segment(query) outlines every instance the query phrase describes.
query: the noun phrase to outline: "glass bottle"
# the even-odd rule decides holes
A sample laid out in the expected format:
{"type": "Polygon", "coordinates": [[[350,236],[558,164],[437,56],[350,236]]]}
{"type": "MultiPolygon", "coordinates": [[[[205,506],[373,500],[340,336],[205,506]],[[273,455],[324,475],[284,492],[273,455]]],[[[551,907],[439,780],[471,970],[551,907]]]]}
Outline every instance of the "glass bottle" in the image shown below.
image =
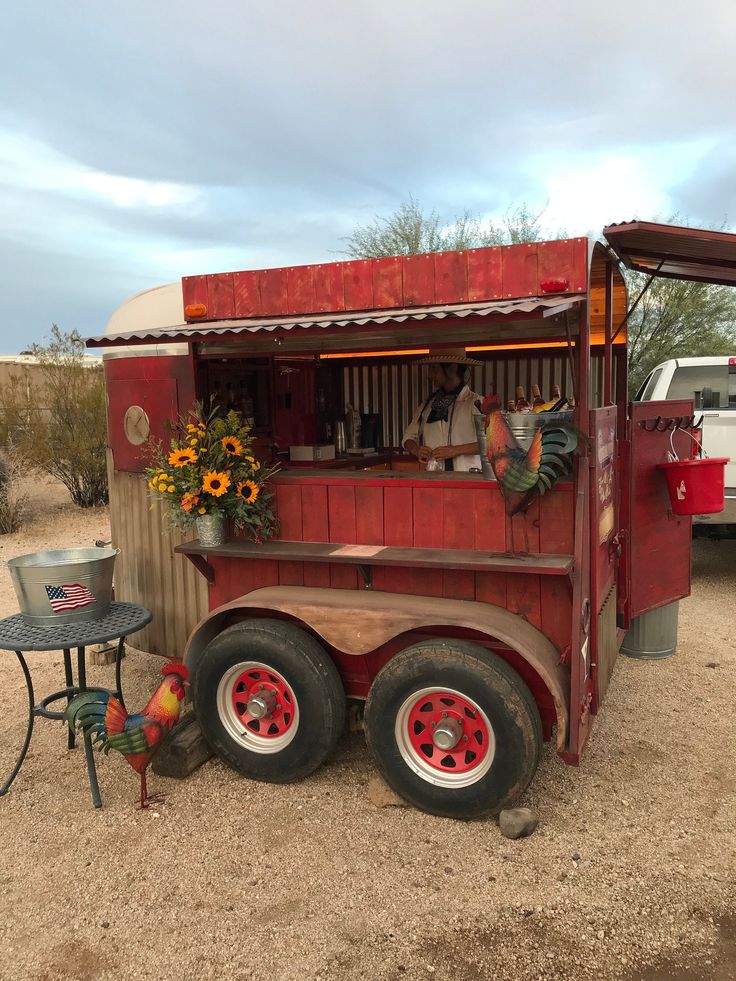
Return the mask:
{"type": "Polygon", "coordinates": [[[516,413],[527,413],[531,411],[531,407],[525,396],[524,388],[519,385],[516,389],[516,413]]]}

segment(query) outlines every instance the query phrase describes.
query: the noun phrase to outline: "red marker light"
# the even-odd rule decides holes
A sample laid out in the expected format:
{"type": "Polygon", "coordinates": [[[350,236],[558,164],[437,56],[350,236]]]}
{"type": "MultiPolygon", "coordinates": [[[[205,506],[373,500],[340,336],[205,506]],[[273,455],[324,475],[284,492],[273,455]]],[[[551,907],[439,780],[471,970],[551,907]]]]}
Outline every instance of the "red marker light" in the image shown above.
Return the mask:
{"type": "Polygon", "coordinates": [[[728,362],[729,366],[736,366],[736,357],[729,357],[729,361],[728,362]]]}
{"type": "Polygon", "coordinates": [[[564,292],[568,291],[569,284],[567,279],[559,278],[549,278],[540,282],[540,287],[543,293],[551,293],[564,292]]]}

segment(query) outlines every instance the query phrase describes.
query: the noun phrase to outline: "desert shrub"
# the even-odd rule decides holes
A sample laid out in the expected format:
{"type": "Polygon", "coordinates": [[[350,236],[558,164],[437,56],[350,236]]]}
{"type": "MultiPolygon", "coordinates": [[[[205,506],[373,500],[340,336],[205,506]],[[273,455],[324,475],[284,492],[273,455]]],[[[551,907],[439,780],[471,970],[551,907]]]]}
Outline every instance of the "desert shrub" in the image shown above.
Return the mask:
{"type": "Polygon", "coordinates": [[[19,458],[16,452],[12,449],[0,452],[0,534],[8,534],[17,530],[22,523],[25,511],[25,498],[19,487],[19,480],[22,473],[25,468],[23,460],[19,458]]]}
{"type": "Polygon", "coordinates": [[[1,426],[0,436],[5,446],[12,445],[28,464],[58,479],[66,486],[74,503],[84,508],[108,503],[106,445],[107,441],[105,393],[102,365],[90,365],[85,359],[84,343],[78,332],[64,333],[55,324],[47,345],[34,345],[31,351],[41,365],[41,381],[31,389],[18,378],[12,379],[0,393],[1,426]]]}

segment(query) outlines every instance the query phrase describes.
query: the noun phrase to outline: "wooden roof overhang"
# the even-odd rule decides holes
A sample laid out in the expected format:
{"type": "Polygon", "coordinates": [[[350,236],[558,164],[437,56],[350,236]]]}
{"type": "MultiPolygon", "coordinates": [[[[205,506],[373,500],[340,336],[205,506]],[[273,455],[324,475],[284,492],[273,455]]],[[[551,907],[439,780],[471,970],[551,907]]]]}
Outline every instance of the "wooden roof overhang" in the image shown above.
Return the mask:
{"type": "Polygon", "coordinates": [[[653,276],[722,285],[736,286],[736,235],[730,233],[648,222],[635,221],[611,225],[604,229],[603,234],[618,258],[630,269],[653,276]]]}

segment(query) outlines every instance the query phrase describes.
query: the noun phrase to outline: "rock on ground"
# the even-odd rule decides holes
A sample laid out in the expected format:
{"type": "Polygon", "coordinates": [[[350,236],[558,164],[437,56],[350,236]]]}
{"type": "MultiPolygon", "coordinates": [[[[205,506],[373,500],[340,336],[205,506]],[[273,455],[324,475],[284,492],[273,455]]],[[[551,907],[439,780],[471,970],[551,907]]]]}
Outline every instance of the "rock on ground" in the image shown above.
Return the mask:
{"type": "Polygon", "coordinates": [[[527,807],[518,807],[502,810],[499,815],[499,827],[503,836],[510,839],[517,839],[531,836],[537,828],[539,821],[538,813],[527,807]]]}

